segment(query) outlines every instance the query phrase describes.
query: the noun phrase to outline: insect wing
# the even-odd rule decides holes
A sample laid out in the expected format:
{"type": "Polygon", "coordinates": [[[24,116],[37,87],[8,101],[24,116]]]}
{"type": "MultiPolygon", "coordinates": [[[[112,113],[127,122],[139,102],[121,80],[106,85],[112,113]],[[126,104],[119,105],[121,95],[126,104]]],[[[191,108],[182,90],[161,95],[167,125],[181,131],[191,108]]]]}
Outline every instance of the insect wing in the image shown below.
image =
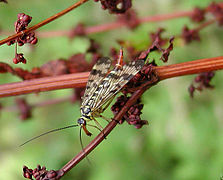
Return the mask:
{"type": "Polygon", "coordinates": [[[84,95],[82,99],[82,101],[83,99],[82,106],[86,105],[88,101],[92,96],[96,90],[101,81],[102,81],[107,74],[109,69],[110,69],[111,64],[111,60],[109,58],[103,57],[104,58],[100,58],[93,67],[89,76],[84,95]]]}
{"type": "Polygon", "coordinates": [[[144,60],[136,60],[138,61],[133,61],[130,63],[125,65],[120,69],[119,69],[115,72],[111,71],[101,82],[101,85],[102,83],[104,87],[103,88],[102,87],[100,92],[96,98],[94,105],[92,106],[93,110],[94,111],[95,111],[107,102],[115,95],[120,91],[123,86],[127,83],[141,70],[144,65],[144,60]]]}

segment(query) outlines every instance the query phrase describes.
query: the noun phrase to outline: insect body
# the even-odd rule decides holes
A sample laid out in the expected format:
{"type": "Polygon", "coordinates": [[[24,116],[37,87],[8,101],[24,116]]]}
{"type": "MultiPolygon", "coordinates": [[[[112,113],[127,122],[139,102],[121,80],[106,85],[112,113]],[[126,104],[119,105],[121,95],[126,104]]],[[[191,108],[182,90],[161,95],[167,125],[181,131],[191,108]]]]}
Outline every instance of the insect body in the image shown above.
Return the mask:
{"type": "Polygon", "coordinates": [[[108,58],[102,58],[97,61],[92,70],[89,76],[85,92],[82,98],[83,101],[80,109],[81,115],[77,122],[83,129],[88,136],[92,134],[86,129],[86,122],[94,120],[96,124],[100,127],[99,123],[96,121],[95,117],[101,117],[107,120],[109,119],[104,118],[101,114],[108,106],[114,97],[129,80],[136,74],[141,70],[144,65],[144,61],[142,60],[133,61],[128,64],[122,66],[123,55],[123,51],[120,49],[120,54],[118,62],[113,70],[109,71],[111,64],[111,60],[108,58]],[[109,103],[103,108],[101,107],[107,103],[109,103]]]}

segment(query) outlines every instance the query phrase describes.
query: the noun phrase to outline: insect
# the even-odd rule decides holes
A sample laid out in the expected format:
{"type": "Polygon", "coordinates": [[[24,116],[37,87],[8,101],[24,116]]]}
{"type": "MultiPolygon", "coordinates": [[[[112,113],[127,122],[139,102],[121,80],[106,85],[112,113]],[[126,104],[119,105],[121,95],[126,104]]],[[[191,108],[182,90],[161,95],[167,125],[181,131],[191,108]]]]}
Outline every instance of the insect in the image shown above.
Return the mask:
{"type": "MultiPolygon", "coordinates": [[[[129,64],[123,65],[123,51],[121,48],[118,60],[113,70],[109,71],[112,61],[108,58],[103,58],[99,59],[93,67],[88,79],[85,92],[82,98],[82,104],[80,108],[81,116],[77,121],[78,124],[55,129],[46,132],[28,140],[19,146],[22,146],[33,140],[43,136],[50,133],[69,128],[74,127],[80,126],[88,136],[93,135],[86,129],[87,122],[93,120],[97,126],[90,125],[98,129],[102,129],[101,125],[97,122],[96,117],[100,117],[108,121],[111,121],[109,119],[101,115],[101,114],[109,105],[112,101],[115,96],[123,87],[127,83],[141,70],[144,65],[144,60],[139,60],[130,62],[129,64]],[[106,105],[103,107],[101,106],[106,105]]],[[[83,150],[82,140],[81,142],[81,136],[80,136],[81,145],[83,150]]],[[[81,133],[81,128],[80,131],[81,133]]]]}
{"type": "Polygon", "coordinates": [[[86,126],[89,121],[93,120],[100,129],[102,129],[101,125],[97,122],[96,117],[100,117],[108,121],[111,120],[101,115],[104,111],[109,105],[117,93],[121,90],[123,86],[131,80],[134,76],[136,74],[141,70],[144,65],[144,60],[138,60],[130,62],[129,64],[123,65],[123,51],[124,50],[120,49],[120,54],[114,69],[110,71],[112,61],[108,58],[103,58],[99,59],[93,67],[88,79],[85,92],[82,98],[82,104],[80,108],[81,116],[77,121],[77,122],[81,127],[85,131],[86,135],[91,136],[92,134],[87,130],[86,126]],[[105,105],[105,107],[102,106],[105,105]]]}

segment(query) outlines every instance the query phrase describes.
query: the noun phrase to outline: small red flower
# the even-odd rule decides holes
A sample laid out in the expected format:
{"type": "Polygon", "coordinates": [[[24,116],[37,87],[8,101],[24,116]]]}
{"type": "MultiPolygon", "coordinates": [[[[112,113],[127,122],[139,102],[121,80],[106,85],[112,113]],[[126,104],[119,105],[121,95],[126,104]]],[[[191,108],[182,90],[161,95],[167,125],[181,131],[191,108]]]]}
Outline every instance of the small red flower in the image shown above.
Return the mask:
{"type": "Polygon", "coordinates": [[[13,63],[16,64],[21,63],[19,62],[26,64],[26,60],[23,55],[23,53],[19,53],[18,55],[17,52],[14,59],[13,57],[13,63]]]}

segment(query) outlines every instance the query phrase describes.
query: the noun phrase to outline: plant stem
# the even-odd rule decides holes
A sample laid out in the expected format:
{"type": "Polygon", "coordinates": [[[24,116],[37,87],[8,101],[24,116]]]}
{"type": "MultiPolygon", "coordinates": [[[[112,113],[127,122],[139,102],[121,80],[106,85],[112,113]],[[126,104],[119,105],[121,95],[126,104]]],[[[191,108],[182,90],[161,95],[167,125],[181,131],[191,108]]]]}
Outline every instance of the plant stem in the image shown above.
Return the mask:
{"type": "Polygon", "coordinates": [[[170,78],[187,75],[196,74],[204,72],[214,71],[218,70],[223,69],[223,56],[218,56],[220,57],[209,58],[191,61],[181,63],[177,64],[169,65],[165,66],[161,66],[155,67],[155,69],[160,80],[164,80],[165,79],[170,78]]]}
{"type": "MultiPolygon", "coordinates": [[[[88,78],[89,72],[82,72],[84,73],[79,73],[49,77],[30,80],[26,80],[21,82],[11,83],[0,85],[0,97],[5,97],[25,94],[30,93],[48,91],[52,90],[70,88],[81,87],[85,87],[88,78]]],[[[209,58],[191,61],[171,65],[154,67],[154,70],[157,74],[160,80],[186,75],[197,74],[203,72],[213,71],[223,69],[223,56],[218,57],[209,58]]]]}
{"type": "MultiPolygon", "coordinates": [[[[156,22],[174,19],[182,17],[187,17],[191,15],[192,13],[192,11],[186,11],[184,12],[178,12],[166,14],[150,16],[139,18],[139,23],[144,24],[142,23],[156,22]]],[[[98,25],[86,27],[85,29],[85,33],[88,34],[93,34],[102,32],[109,31],[123,27],[126,27],[126,24],[118,21],[114,22],[112,22],[98,25]]],[[[49,38],[50,37],[69,36],[73,30],[73,29],[71,30],[67,30],[61,31],[63,30],[53,31],[37,31],[36,33],[38,36],[39,37],[49,38]]],[[[7,34],[7,32],[2,32],[2,34],[7,34]]]]}
{"type": "Polygon", "coordinates": [[[78,73],[65,75],[61,75],[59,76],[42,78],[30,80],[26,80],[21,82],[11,83],[0,85],[0,97],[5,97],[18,95],[30,93],[36,93],[46,91],[54,90],[58,89],[62,89],[78,87],[84,87],[86,84],[88,78],[89,72],[84,72],[82,73],[78,73]]]}

